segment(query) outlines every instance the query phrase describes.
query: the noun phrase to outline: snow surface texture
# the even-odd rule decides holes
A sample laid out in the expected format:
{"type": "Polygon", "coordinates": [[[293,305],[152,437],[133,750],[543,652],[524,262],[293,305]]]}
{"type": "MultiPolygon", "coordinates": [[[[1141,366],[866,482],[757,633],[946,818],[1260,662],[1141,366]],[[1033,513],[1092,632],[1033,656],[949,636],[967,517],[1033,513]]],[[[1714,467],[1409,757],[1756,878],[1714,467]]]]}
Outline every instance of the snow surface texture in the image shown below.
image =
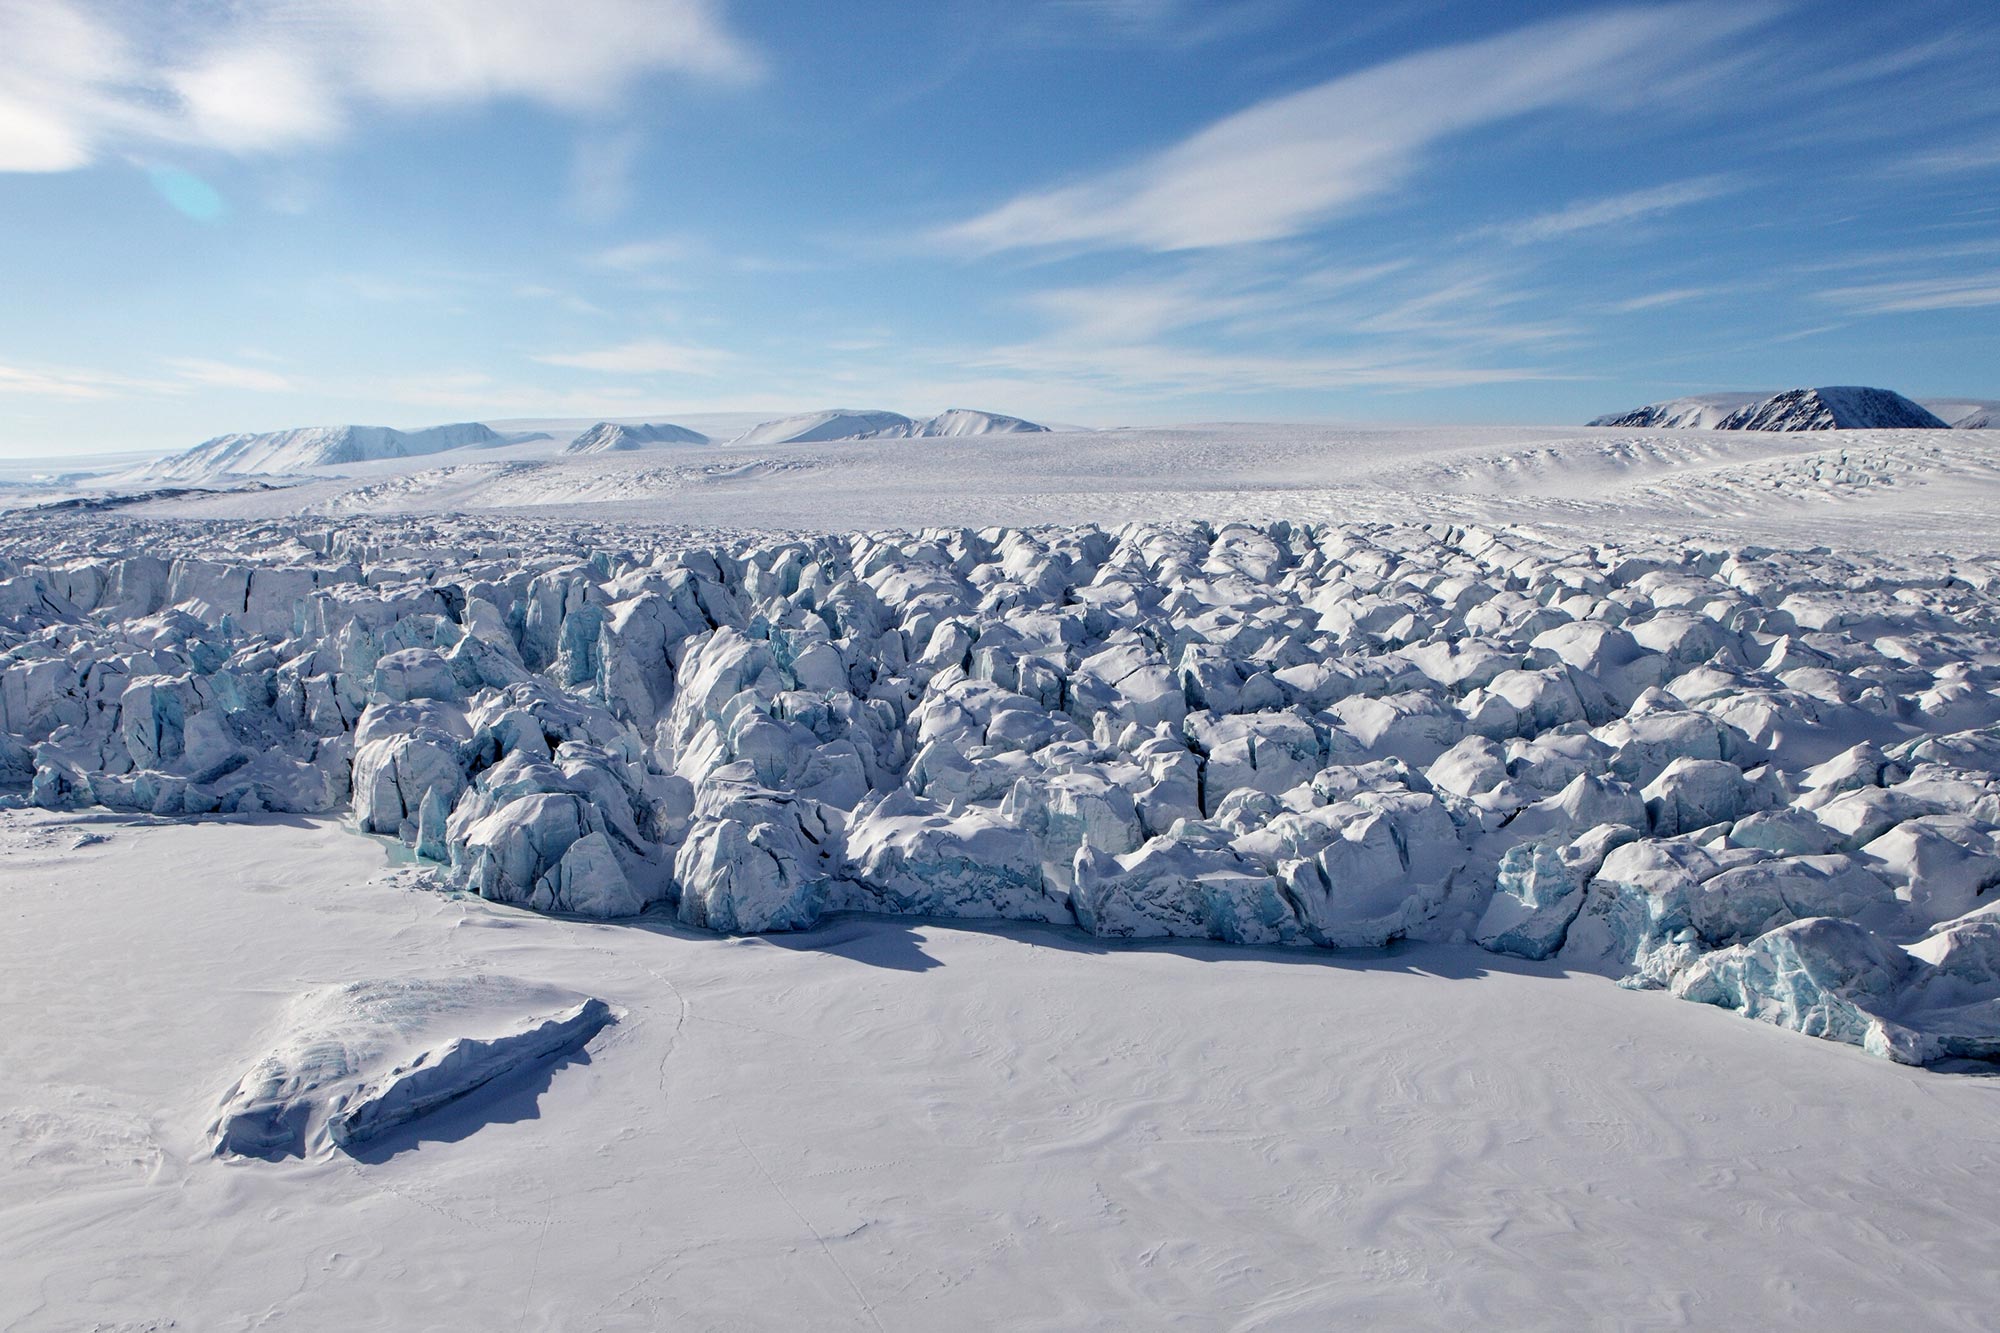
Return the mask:
{"type": "Polygon", "coordinates": [[[505,1077],[580,1047],[612,1020],[603,1001],[509,979],[477,975],[443,979],[400,978],[335,984],[300,996],[288,1007],[278,1043],[252,1066],[225,1098],[209,1133],[216,1153],[264,1157],[323,1155],[337,1147],[352,1151],[505,1077]]]}
{"type": "MultiPolygon", "coordinates": [[[[713,442],[706,433],[676,424],[601,421],[579,429],[571,423],[560,445],[548,429],[500,433],[484,423],[460,423],[407,431],[358,425],[297,428],[273,432],[228,434],[135,468],[42,481],[37,489],[84,482],[85,489],[213,485],[247,477],[296,477],[340,469],[343,475],[358,468],[455,451],[474,450],[490,458],[496,450],[547,442],[545,447],[525,451],[527,457],[614,455],[678,444],[705,445],[713,442]]],[[[1047,428],[1013,416],[955,408],[929,418],[915,419],[893,412],[836,409],[758,423],[730,443],[742,445],[775,445],[853,440],[932,439],[1047,433],[1047,428]]],[[[563,422],[540,423],[562,430],[563,422]]]]}
{"type": "MultiPolygon", "coordinates": [[[[364,464],[275,486],[222,483],[177,495],[57,491],[56,504],[173,519],[344,519],[356,515],[479,514],[497,541],[554,520],[645,524],[648,541],[706,542],[743,532],[837,532],[925,524],[977,527],[1191,518],[1246,522],[1440,521],[1534,527],[1580,541],[1643,534],[1660,540],[1880,549],[1930,556],[1942,551],[1991,549],[1994,506],[2000,505],[2000,435],[1984,431],[1660,431],[1576,428],[1359,429],[1318,426],[1238,424],[1158,429],[955,438],[854,440],[792,445],[722,445],[563,457],[555,441],[364,464]]],[[[42,488],[0,494],[0,502],[26,507],[51,495],[42,488]]],[[[591,423],[510,423],[569,437],[591,423]]],[[[741,427],[697,421],[712,436],[741,427]]]]}
{"type": "Polygon", "coordinates": [[[583,455],[629,451],[667,444],[707,444],[710,438],[702,433],[669,423],[624,424],[609,422],[599,422],[577,435],[561,452],[567,455],[583,455]]]}
{"type": "Polygon", "coordinates": [[[1596,426],[1653,428],[1788,431],[1851,429],[1939,429],[1955,426],[1982,428],[1987,424],[1983,414],[1971,413],[1961,420],[1944,420],[1927,408],[1891,391],[1869,387],[1834,386],[1788,390],[1763,399],[1746,400],[1740,395],[1704,395],[1649,405],[1630,412],[1600,417],[1589,424],[1596,426]]]}
{"type": "Polygon", "coordinates": [[[1662,989],[1910,1062],[2000,1053],[2000,959],[1992,951],[1991,891],[2000,883],[2000,561],[1922,562],[1743,546],[1568,541],[1461,525],[1171,523],[922,532],[650,546],[645,530],[558,528],[501,534],[425,521],[182,526],[93,516],[19,526],[0,602],[11,643],[0,679],[1,761],[49,809],[98,805],[168,816],[223,812],[347,813],[488,900],[609,919],[649,911],[728,933],[807,929],[832,911],[1053,922],[1109,938],[1188,938],[1343,949],[1458,939],[1662,989]]]}
{"type": "Polygon", "coordinates": [[[2000,1294],[1989,1183],[2000,1170],[1994,1079],[1949,1079],[1543,964],[1461,947],[1406,944],[1386,954],[1095,941],[1074,931],[850,917],[792,935],[728,938],[674,927],[554,918],[410,887],[422,871],[382,872],[380,844],[300,818],[183,821],[0,808],[0,1012],[0,1173],[0,1326],[21,1333],[106,1329],[874,1330],[1147,1328],[1988,1327],[2000,1294]],[[264,1161],[214,1156],[206,1132],[219,1096],[287,1026],[292,995],[321,980],[525,976],[615,1005],[621,1016],[578,1056],[500,1081],[352,1154],[264,1161]]]}
{"type": "Polygon", "coordinates": [[[462,423],[409,431],[367,426],[310,427],[255,434],[228,434],[211,439],[185,453],[164,458],[132,474],[135,479],[163,483],[211,480],[230,475],[291,474],[318,468],[425,455],[470,446],[487,446],[502,443],[504,438],[481,423],[462,423]]]}

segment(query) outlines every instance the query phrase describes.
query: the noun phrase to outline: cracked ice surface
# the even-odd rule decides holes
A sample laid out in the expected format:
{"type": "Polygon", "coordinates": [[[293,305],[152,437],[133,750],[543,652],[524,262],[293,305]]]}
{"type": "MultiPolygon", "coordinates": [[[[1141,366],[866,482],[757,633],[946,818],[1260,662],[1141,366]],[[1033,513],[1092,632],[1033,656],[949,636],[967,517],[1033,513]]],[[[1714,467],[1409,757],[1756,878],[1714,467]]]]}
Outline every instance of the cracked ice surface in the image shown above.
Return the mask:
{"type": "Polygon", "coordinates": [[[1603,973],[1915,1063],[2000,1054],[2000,987],[1991,904],[2000,871],[2000,562],[1900,561],[1809,550],[1574,540],[1462,525],[1161,523],[668,542],[645,527],[436,519],[180,523],[94,515],[22,521],[7,540],[0,589],[0,769],[46,808],[98,805],[170,816],[255,811],[346,813],[364,831],[399,838],[461,888],[539,911],[607,918],[654,912],[725,933],[797,930],[837,911],[1067,923],[1104,936],[1366,949],[1401,939],[1459,942],[1603,973]]]}

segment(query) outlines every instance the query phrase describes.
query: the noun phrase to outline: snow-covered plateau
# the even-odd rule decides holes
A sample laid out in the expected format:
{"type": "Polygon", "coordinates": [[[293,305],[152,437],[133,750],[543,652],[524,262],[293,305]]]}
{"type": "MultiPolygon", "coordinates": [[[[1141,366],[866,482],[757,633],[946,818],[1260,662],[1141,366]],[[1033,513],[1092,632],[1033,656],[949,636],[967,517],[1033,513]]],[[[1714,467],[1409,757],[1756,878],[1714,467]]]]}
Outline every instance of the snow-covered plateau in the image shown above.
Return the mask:
{"type": "Polygon", "coordinates": [[[463,462],[394,457],[285,485],[109,494],[13,513],[0,537],[0,773],[20,794],[0,815],[8,1024],[0,1043],[0,1328],[345,1326],[1043,1328],[1817,1324],[1983,1327],[2000,1304],[1986,1191],[1999,1152],[2000,966],[2000,431],[1344,430],[1219,424],[1174,430],[816,439],[810,426],[724,445],[572,455],[528,441],[463,462]]]}

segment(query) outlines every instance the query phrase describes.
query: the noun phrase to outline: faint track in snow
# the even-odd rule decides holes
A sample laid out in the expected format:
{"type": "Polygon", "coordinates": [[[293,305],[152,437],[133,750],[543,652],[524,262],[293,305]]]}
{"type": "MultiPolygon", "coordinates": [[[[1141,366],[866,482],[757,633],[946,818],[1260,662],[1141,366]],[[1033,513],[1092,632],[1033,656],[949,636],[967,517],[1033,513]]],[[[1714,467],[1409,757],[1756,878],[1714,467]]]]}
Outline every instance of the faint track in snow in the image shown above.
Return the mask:
{"type": "Polygon", "coordinates": [[[805,1226],[817,1243],[820,1249],[852,1292],[871,1323],[879,1330],[885,1328],[873,1305],[867,1299],[846,1268],[834,1253],[826,1237],[795,1204],[788,1193],[767,1167],[739,1130],[732,1127],[734,1137],[765,1180],[801,1225],[805,1226]]]}

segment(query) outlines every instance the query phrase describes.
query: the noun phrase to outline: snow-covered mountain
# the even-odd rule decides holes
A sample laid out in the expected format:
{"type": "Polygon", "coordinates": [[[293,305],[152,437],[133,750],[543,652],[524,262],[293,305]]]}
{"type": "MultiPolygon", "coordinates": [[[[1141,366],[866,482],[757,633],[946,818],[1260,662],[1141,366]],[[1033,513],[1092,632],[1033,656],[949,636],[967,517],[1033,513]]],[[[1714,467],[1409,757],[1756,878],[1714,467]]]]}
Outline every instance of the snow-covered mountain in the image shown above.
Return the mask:
{"type": "Polygon", "coordinates": [[[1858,386],[1833,386],[1790,390],[1738,410],[1720,423],[1719,429],[1790,431],[1836,429],[1948,429],[1948,424],[1912,400],[1889,390],[1858,386]]]}
{"type": "Polygon", "coordinates": [[[352,425],[308,427],[261,433],[235,433],[215,437],[180,454],[168,456],[138,471],[134,477],[148,481],[185,482],[208,480],[227,475],[287,474],[317,468],[431,454],[468,446],[504,444],[507,440],[482,423],[469,422],[405,431],[385,427],[352,425]]]}
{"type": "Polygon", "coordinates": [[[567,455],[584,455],[636,450],[664,444],[705,444],[710,441],[708,435],[671,423],[622,424],[610,422],[599,422],[582,432],[560,452],[567,455]]]}
{"type": "Polygon", "coordinates": [[[1005,434],[1046,432],[1048,427],[1016,417],[968,409],[954,408],[914,423],[906,434],[913,438],[939,438],[1005,434]]]}
{"type": "Polygon", "coordinates": [[[1658,429],[1717,429],[1725,419],[1746,405],[1760,400],[1762,395],[1754,393],[1720,393],[1689,396],[1652,404],[1628,412],[1609,414],[1592,420],[1589,424],[1593,426],[1658,429]]]}
{"type": "Polygon", "coordinates": [[[1925,400],[1924,406],[1956,429],[2000,429],[2000,400],[1949,399],[1945,400],[1925,400]]]}
{"type": "Polygon", "coordinates": [[[1893,391],[1863,386],[1826,386],[1791,389],[1763,398],[1729,394],[1705,395],[1672,400],[1593,420],[1590,425],[1638,428],[1797,431],[1840,429],[1945,429],[1951,424],[1919,404],[1893,391]]]}
{"type": "Polygon", "coordinates": [[[832,409],[761,423],[732,442],[740,444],[770,444],[869,439],[938,438],[1042,432],[1049,428],[1014,416],[966,409],[951,409],[928,418],[913,419],[891,411],[832,409]]]}
{"type": "Polygon", "coordinates": [[[833,441],[907,434],[914,421],[898,413],[881,410],[832,409],[771,420],[760,424],[738,437],[731,443],[761,445],[833,441]]]}

